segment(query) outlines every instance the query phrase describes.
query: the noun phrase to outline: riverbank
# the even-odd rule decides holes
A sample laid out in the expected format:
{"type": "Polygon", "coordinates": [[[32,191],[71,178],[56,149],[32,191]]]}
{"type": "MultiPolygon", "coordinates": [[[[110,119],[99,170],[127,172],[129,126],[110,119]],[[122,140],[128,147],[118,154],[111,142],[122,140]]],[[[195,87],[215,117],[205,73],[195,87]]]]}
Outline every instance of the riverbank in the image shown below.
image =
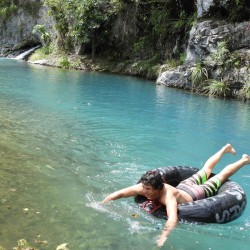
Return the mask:
{"type": "Polygon", "coordinates": [[[93,61],[89,55],[80,56],[75,54],[64,54],[60,52],[55,52],[46,55],[43,51],[45,49],[41,48],[33,53],[27,60],[29,63],[61,68],[91,71],[106,72],[120,74],[142,77],[149,80],[156,80],[159,74],[161,69],[161,65],[157,62],[157,58],[154,58],[147,60],[132,61],[132,60],[123,61],[119,61],[107,58],[101,57],[96,57],[93,61]]]}
{"type": "Polygon", "coordinates": [[[212,96],[223,98],[232,98],[246,101],[250,99],[250,89],[249,62],[250,50],[239,50],[238,52],[230,53],[223,47],[224,53],[223,60],[217,56],[221,54],[220,48],[217,53],[211,54],[211,58],[207,59],[202,63],[190,63],[185,64],[183,60],[169,60],[164,64],[160,64],[158,58],[152,58],[148,60],[134,61],[133,60],[121,61],[114,60],[102,57],[97,57],[93,61],[89,55],[81,56],[74,54],[64,54],[60,52],[54,52],[50,54],[44,53],[44,48],[37,49],[29,58],[27,62],[31,63],[68,69],[73,69],[89,71],[96,71],[135,76],[155,81],[158,84],[162,84],[171,87],[180,89],[201,95],[212,96]],[[219,76],[224,76],[224,81],[218,81],[219,76]]]}

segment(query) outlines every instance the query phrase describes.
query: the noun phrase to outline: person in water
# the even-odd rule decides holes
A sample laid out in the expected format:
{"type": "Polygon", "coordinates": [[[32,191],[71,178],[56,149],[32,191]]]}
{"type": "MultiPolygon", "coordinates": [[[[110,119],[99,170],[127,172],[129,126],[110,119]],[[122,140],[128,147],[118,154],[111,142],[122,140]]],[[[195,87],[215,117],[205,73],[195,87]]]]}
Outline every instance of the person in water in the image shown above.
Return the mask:
{"type": "Polygon", "coordinates": [[[145,196],[148,200],[157,204],[161,203],[161,204],[166,206],[166,211],[168,219],[161,233],[156,242],[158,247],[162,247],[167,238],[171,232],[176,226],[178,222],[178,210],[177,208],[179,204],[202,199],[215,195],[222,184],[231,176],[242,167],[245,165],[250,164],[250,156],[243,154],[241,159],[233,163],[228,165],[219,173],[209,179],[211,173],[216,164],[217,164],[224,154],[228,153],[232,154],[236,154],[236,152],[230,143],[224,146],[216,153],[207,160],[201,170],[200,170],[195,174],[182,182],[176,187],[168,185],[163,179],[159,170],[152,170],[145,173],[140,179],[140,183],[117,191],[107,196],[100,204],[105,204],[112,200],[140,195],[145,196]]]}

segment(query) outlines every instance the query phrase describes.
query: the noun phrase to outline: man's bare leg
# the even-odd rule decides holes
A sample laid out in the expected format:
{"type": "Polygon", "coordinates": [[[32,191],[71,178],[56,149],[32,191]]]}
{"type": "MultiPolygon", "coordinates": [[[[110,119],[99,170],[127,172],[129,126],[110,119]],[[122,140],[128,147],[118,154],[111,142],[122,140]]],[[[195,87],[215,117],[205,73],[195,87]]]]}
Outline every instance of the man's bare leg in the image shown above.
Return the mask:
{"type": "Polygon", "coordinates": [[[223,184],[230,176],[231,176],[241,168],[246,165],[249,164],[250,164],[250,156],[246,155],[248,154],[243,154],[241,159],[237,161],[234,163],[227,165],[220,173],[215,176],[218,177],[223,184]]]}
{"type": "Polygon", "coordinates": [[[207,178],[208,179],[210,175],[211,174],[213,169],[218,162],[219,162],[223,155],[227,153],[236,154],[236,152],[232,146],[230,145],[232,144],[227,144],[223,147],[216,153],[207,160],[204,165],[202,169],[203,170],[206,172],[207,178]]]}

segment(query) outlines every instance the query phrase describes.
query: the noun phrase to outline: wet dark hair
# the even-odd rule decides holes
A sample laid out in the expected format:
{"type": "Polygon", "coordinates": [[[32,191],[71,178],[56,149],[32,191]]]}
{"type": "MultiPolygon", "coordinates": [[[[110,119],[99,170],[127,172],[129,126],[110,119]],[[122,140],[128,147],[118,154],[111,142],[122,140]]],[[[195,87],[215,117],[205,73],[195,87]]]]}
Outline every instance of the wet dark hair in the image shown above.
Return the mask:
{"type": "Polygon", "coordinates": [[[143,183],[145,185],[151,186],[155,189],[160,190],[162,189],[164,185],[164,181],[159,170],[152,170],[148,171],[144,174],[142,176],[139,182],[143,183]]]}

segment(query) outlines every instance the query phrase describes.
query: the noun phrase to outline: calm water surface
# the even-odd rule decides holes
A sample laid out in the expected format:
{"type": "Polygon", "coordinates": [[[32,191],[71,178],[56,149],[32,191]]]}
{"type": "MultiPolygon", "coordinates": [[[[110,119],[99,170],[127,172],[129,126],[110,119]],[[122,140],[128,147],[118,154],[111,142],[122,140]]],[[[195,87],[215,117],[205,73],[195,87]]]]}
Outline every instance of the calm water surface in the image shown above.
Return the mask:
{"type": "MultiPolygon", "coordinates": [[[[156,249],[155,240],[165,222],[139,211],[132,198],[118,200],[104,206],[98,204],[107,194],[121,188],[134,184],[145,171],[161,166],[186,165],[201,167],[206,159],[224,144],[228,142],[232,143],[237,151],[237,156],[227,155],[217,167],[218,172],[223,166],[239,158],[244,153],[250,153],[250,104],[201,97],[161,86],[157,86],[152,82],[130,77],[56,69],[32,65],[14,60],[0,59],[0,220],[0,245],[8,250],[16,246],[18,239],[25,238],[34,246],[40,249],[54,249],[62,243],[68,243],[69,250],[94,249],[156,249]],[[47,245],[34,243],[36,241],[48,241],[47,245]]],[[[243,215],[235,221],[224,225],[212,224],[206,225],[180,224],[167,241],[163,249],[242,249],[249,249],[250,239],[250,211],[248,206],[243,215]]],[[[247,193],[248,200],[250,200],[250,165],[237,173],[232,179],[240,183],[247,193]]]]}

